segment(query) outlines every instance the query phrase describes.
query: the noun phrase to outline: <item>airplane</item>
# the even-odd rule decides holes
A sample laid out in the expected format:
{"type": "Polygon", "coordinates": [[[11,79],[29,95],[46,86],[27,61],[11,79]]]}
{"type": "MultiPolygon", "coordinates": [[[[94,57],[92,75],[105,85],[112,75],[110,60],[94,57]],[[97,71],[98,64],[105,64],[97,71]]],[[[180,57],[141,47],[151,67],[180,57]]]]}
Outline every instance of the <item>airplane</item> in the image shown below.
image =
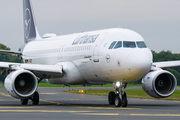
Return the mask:
{"type": "Polygon", "coordinates": [[[28,101],[31,100],[33,105],[39,105],[39,94],[37,90],[38,83],[43,80],[49,83],[53,84],[70,86],[71,85],[81,85],[85,86],[90,85],[103,85],[111,82],[114,85],[116,92],[109,92],[108,99],[109,104],[118,107],[127,107],[128,103],[127,96],[123,89],[125,89],[128,83],[142,79],[142,88],[147,94],[155,98],[165,98],[171,96],[177,88],[177,80],[173,74],[165,70],[165,68],[177,66],[180,66],[180,61],[157,62],[153,64],[153,58],[151,50],[146,45],[142,36],[136,32],[128,29],[119,28],[115,28],[85,32],[71,34],[58,36],[55,34],[49,33],[42,36],[41,38],[39,34],[31,4],[31,0],[23,0],[24,36],[24,44],[20,47],[18,51],[9,51],[1,50],[0,53],[6,53],[18,55],[22,58],[23,63],[0,62],[0,69],[3,74],[7,74],[4,84],[5,88],[11,96],[20,100],[22,105],[27,105],[28,101]]]}

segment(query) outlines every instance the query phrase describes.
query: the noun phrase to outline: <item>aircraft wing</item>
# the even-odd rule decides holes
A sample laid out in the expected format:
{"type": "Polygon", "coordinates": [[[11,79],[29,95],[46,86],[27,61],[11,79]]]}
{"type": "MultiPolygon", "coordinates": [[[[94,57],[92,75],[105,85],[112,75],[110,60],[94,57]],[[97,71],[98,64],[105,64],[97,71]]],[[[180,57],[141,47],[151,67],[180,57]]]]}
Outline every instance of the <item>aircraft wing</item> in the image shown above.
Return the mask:
{"type": "Polygon", "coordinates": [[[13,51],[5,50],[0,50],[0,53],[4,53],[17,55],[22,55],[22,53],[17,51],[13,51]]]}
{"type": "Polygon", "coordinates": [[[160,68],[164,68],[175,67],[180,66],[180,61],[167,61],[165,62],[156,62],[152,64],[152,66],[160,68]]]}
{"type": "Polygon", "coordinates": [[[62,77],[63,75],[62,66],[60,65],[49,65],[33,64],[18,63],[6,62],[0,62],[0,70],[2,71],[9,70],[7,71],[12,71],[22,69],[28,70],[35,74],[38,78],[47,77],[54,77],[54,78],[58,77],[62,77]]]}

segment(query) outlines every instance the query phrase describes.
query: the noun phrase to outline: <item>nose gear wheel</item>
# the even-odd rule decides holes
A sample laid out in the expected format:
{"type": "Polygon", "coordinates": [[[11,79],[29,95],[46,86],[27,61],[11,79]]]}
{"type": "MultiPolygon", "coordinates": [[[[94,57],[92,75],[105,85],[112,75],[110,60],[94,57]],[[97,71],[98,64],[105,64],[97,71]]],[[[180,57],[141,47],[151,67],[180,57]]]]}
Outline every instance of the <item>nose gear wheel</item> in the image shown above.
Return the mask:
{"type": "Polygon", "coordinates": [[[115,92],[111,91],[110,93],[109,91],[108,100],[108,101],[110,105],[114,105],[115,101],[115,92]]]}
{"type": "Polygon", "coordinates": [[[114,91],[113,93],[113,91],[109,92],[108,99],[109,104],[112,105],[114,104],[116,107],[122,107],[120,106],[125,107],[127,107],[128,103],[127,96],[125,92],[123,91],[122,90],[123,86],[125,88],[127,84],[125,83],[122,83],[118,84],[118,86],[115,86],[116,90],[116,95],[114,91]]]}

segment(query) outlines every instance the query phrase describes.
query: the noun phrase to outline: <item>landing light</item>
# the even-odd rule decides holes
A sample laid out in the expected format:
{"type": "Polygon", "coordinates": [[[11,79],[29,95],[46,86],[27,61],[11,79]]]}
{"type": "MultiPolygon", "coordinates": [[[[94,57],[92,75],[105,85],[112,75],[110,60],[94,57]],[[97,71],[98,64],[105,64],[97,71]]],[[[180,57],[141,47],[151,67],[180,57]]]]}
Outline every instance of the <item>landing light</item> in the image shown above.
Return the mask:
{"type": "Polygon", "coordinates": [[[116,85],[118,88],[120,86],[120,82],[117,82],[116,85]]]}

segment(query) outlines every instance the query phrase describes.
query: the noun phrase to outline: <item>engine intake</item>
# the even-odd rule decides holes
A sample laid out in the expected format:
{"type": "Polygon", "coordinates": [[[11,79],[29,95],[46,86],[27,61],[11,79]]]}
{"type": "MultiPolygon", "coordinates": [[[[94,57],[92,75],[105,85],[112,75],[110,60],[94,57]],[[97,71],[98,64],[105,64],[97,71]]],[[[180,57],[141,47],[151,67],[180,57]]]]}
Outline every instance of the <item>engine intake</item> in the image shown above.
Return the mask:
{"type": "Polygon", "coordinates": [[[24,98],[28,98],[33,95],[37,88],[38,83],[36,77],[32,72],[25,70],[17,70],[12,72],[6,77],[4,85],[5,85],[5,87],[11,96],[15,97],[16,98],[22,99],[24,98]]]}
{"type": "Polygon", "coordinates": [[[176,89],[177,83],[177,81],[174,75],[171,73],[165,70],[156,70],[158,71],[153,71],[147,74],[142,80],[142,87],[145,92],[149,95],[156,98],[164,98],[168,97],[173,94],[176,89]]]}

